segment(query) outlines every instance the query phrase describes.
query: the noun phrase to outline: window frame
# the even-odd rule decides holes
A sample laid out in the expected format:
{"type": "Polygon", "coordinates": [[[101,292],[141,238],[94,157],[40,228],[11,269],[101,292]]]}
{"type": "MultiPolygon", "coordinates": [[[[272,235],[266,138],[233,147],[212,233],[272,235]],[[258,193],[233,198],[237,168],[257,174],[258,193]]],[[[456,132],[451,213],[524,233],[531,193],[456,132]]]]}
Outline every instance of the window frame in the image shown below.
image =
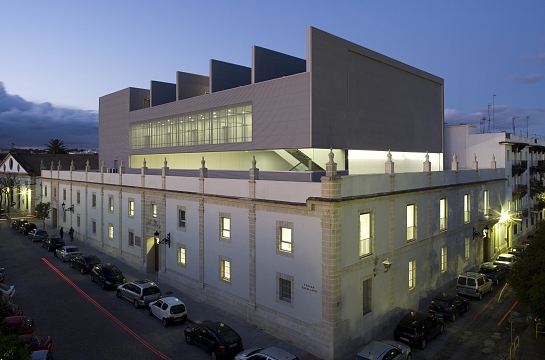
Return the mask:
{"type": "Polygon", "coordinates": [[[113,213],[115,208],[114,205],[114,196],[112,195],[108,195],[108,211],[109,213],[113,213]]]}
{"type": "Polygon", "coordinates": [[[187,222],[187,218],[186,207],[184,206],[178,206],[177,209],[178,214],[177,215],[177,226],[178,230],[185,231],[186,229],[187,222]],[[181,215],[183,212],[183,220],[181,220],[181,215]],[[183,225],[182,223],[183,221],[183,225]]]}
{"type": "Polygon", "coordinates": [[[219,237],[221,241],[223,241],[230,242],[231,238],[231,215],[228,213],[220,213],[219,216],[219,237]]]}
{"type": "Polygon", "coordinates": [[[232,259],[228,257],[222,256],[219,257],[220,267],[220,281],[225,282],[223,283],[231,284],[232,282],[232,259]]]}
{"type": "Polygon", "coordinates": [[[177,249],[177,265],[185,268],[187,263],[187,252],[186,245],[184,244],[178,244],[177,249]],[[182,254],[182,249],[183,251],[183,257],[182,254]]]}
{"type": "Polygon", "coordinates": [[[114,240],[115,233],[114,229],[114,225],[111,223],[109,223],[108,226],[108,239],[110,240],[114,240]]]}
{"type": "Polygon", "coordinates": [[[134,230],[130,229],[128,229],[128,246],[133,247],[134,247],[135,242],[134,241],[135,236],[134,235],[134,230]]]}
{"type": "Polygon", "coordinates": [[[374,277],[370,276],[369,277],[362,279],[362,312],[361,310],[362,316],[364,316],[372,311],[373,286],[373,278],[374,277]]]}
{"type": "Polygon", "coordinates": [[[292,222],[277,220],[276,223],[276,254],[285,256],[292,257],[294,256],[294,223],[292,222]],[[286,231],[289,230],[291,238],[289,242],[284,238],[284,234],[288,232],[286,231]],[[290,250],[283,249],[283,244],[289,244],[290,250]]]}
{"type": "Polygon", "coordinates": [[[444,198],[440,198],[439,201],[439,229],[442,233],[442,231],[447,231],[448,229],[448,201],[446,197],[444,198]]]}
{"type": "Polygon", "coordinates": [[[151,205],[151,217],[153,218],[157,218],[157,204],[153,203],[151,205]]]}
{"type": "Polygon", "coordinates": [[[293,276],[277,272],[276,275],[276,302],[283,305],[294,308],[294,278],[293,276]],[[290,287],[289,289],[290,291],[289,297],[282,294],[287,294],[283,290],[287,284],[288,282],[290,287]]]}
{"type": "Polygon", "coordinates": [[[92,201],[92,208],[96,208],[97,204],[97,197],[95,192],[93,192],[91,196],[92,200],[91,203],[92,201]]]}
{"type": "Polygon", "coordinates": [[[406,205],[406,209],[407,217],[406,215],[407,227],[407,242],[417,241],[417,204],[415,203],[411,203],[406,205]],[[412,213],[412,224],[413,225],[409,226],[410,219],[409,214],[412,213]],[[410,237],[410,233],[412,233],[412,237],[410,237]],[[410,211],[411,206],[412,207],[412,211],[410,211]]]}
{"type": "Polygon", "coordinates": [[[464,256],[466,260],[469,259],[470,255],[470,239],[469,237],[465,237],[464,240],[464,256]]]}
{"type": "Polygon", "coordinates": [[[134,198],[129,198],[128,201],[128,217],[130,218],[134,218],[135,214],[135,202],[134,198]]]}
{"type": "Polygon", "coordinates": [[[358,254],[360,259],[370,256],[373,254],[374,217],[374,211],[371,209],[366,209],[358,211],[358,254]],[[365,223],[368,227],[367,231],[361,226],[365,223]],[[364,222],[365,217],[368,217],[368,220],[364,222]],[[368,237],[364,238],[362,237],[367,235],[368,237]]]}
{"type": "Polygon", "coordinates": [[[79,204],[77,205],[81,204],[81,194],[79,190],[77,190],[76,195],[76,204],[79,204]]]}
{"type": "Polygon", "coordinates": [[[447,264],[448,258],[448,251],[447,246],[443,246],[442,245],[440,254],[441,256],[440,260],[441,266],[441,273],[445,273],[447,270],[448,262],[447,264]]]}
{"type": "Polygon", "coordinates": [[[471,197],[469,193],[465,194],[464,193],[464,198],[463,202],[464,206],[463,210],[464,214],[464,224],[466,224],[470,222],[471,220],[471,197]]]}
{"type": "Polygon", "coordinates": [[[97,223],[96,219],[92,219],[92,232],[93,234],[97,234],[97,223]]]}
{"type": "Polygon", "coordinates": [[[408,261],[408,287],[409,291],[414,290],[416,287],[416,259],[412,259],[408,261]]]}

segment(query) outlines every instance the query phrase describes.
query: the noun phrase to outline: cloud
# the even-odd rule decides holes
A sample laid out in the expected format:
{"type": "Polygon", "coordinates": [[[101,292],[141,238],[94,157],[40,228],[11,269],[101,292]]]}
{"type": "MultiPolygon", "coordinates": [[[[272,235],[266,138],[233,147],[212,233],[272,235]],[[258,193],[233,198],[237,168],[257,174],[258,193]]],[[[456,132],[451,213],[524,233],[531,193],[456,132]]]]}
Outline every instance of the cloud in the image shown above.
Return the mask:
{"type": "Polygon", "coordinates": [[[545,53],[538,55],[538,62],[544,65],[545,65],[545,53]]]}
{"type": "Polygon", "coordinates": [[[516,82],[521,81],[527,83],[534,83],[539,81],[540,79],[541,81],[542,75],[540,74],[531,74],[523,76],[516,74],[510,77],[511,80],[516,82]]]}
{"type": "Polygon", "coordinates": [[[8,149],[12,147],[12,142],[16,148],[44,148],[50,139],[60,139],[66,144],[67,148],[90,149],[98,147],[98,115],[96,111],[87,111],[78,109],[60,108],[48,103],[39,104],[27,101],[16,95],[11,95],[6,92],[3,83],[0,81],[0,124],[1,128],[0,135],[0,148],[8,149]]]}

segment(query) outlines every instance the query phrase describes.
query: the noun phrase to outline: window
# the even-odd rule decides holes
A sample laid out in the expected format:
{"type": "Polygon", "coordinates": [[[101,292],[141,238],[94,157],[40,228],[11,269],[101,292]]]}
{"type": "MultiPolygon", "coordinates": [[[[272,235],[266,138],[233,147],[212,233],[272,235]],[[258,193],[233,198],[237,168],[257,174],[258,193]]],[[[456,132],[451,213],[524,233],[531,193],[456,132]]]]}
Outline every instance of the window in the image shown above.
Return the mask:
{"type": "Polygon", "coordinates": [[[469,223],[470,221],[470,196],[469,194],[465,194],[464,197],[464,223],[469,223]]]}
{"type": "Polygon", "coordinates": [[[181,228],[185,228],[186,226],[186,213],[185,208],[180,208],[179,206],[178,211],[178,227],[181,228]]]}
{"type": "Polygon", "coordinates": [[[152,204],[151,207],[151,216],[154,218],[158,217],[157,216],[157,206],[156,204],[152,204]]]}
{"type": "Polygon", "coordinates": [[[96,234],[97,231],[96,226],[96,220],[92,220],[92,233],[95,234],[96,234]]]}
{"type": "Polygon", "coordinates": [[[444,246],[442,247],[441,248],[441,272],[446,272],[447,268],[447,248],[448,247],[444,246]]]}
{"type": "Polygon", "coordinates": [[[294,296],[293,289],[293,280],[294,280],[293,276],[285,275],[286,274],[277,273],[277,302],[286,305],[293,306],[293,299],[294,301],[293,294],[294,296]]]}
{"type": "Polygon", "coordinates": [[[47,196],[48,190],[47,192],[48,189],[46,185],[44,188],[44,196],[47,197],[47,196]]]}
{"type": "Polygon", "coordinates": [[[439,208],[440,231],[444,231],[447,230],[447,210],[448,212],[447,205],[447,200],[447,198],[440,199],[439,208]]]}
{"type": "Polygon", "coordinates": [[[81,219],[79,214],[78,214],[76,219],[77,227],[80,227],[81,225],[81,219]]]}
{"type": "Polygon", "coordinates": [[[506,156],[506,160],[509,161],[510,161],[510,150],[507,150],[506,156]]]}
{"type": "Polygon", "coordinates": [[[178,265],[185,266],[186,264],[186,249],[184,245],[179,245],[178,250],[178,265]]]}
{"type": "Polygon", "coordinates": [[[226,258],[220,258],[220,262],[221,272],[220,277],[221,275],[221,280],[228,282],[230,282],[231,278],[231,260],[226,258]]]}
{"type": "Polygon", "coordinates": [[[61,212],[63,213],[63,222],[66,222],[66,211],[61,212]]]}
{"type": "Polygon", "coordinates": [[[95,193],[93,193],[92,196],[92,207],[95,208],[96,208],[97,198],[95,193]]]}
{"type": "Polygon", "coordinates": [[[409,290],[411,290],[415,288],[415,284],[416,266],[416,262],[415,260],[411,260],[408,264],[408,280],[409,290]]]}
{"type": "Polygon", "coordinates": [[[79,205],[81,202],[81,194],[79,190],[78,190],[76,194],[76,203],[79,205]]]}
{"type": "Polygon", "coordinates": [[[63,200],[66,200],[66,189],[63,189],[63,200]]]}
{"type": "Polygon", "coordinates": [[[370,312],[371,312],[372,292],[372,278],[369,278],[363,281],[363,294],[362,299],[363,311],[362,315],[364,315],[370,312]]]}
{"type": "Polygon", "coordinates": [[[511,210],[511,202],[509,199],[507,203],[507,209],[509,213],[511,210]]]}
{"type": "Polygon", "coordinates": [[[108,210],[111,214],[114,210],[114,197],[111,195],[109,195],[108,202],[108,210]]]}
{"type": "Polygon", "coordinates": [[[130,217],[134,217],[134,213],[135,209],[134,208],[135,206],[134,201],[133,199],[129,199],[128,202],[128,216],[130,217]]]}
{"type": "Polygon", "coordinates": [[[464,250],[465,255],[465,259],[469,259],[470,253],[470,239],[471,238],[467,237],[465,239],[465,252],[464,250]]]}
{"type": "Polygon", "coordinates": [[[483,209],[485,217],[490,215],[489,202],[489,194],[488,190],[485,190],[483,193],[483,209]]]}
{"type": "Polygon", "coordinates": [[[230,233],[231,229],[230,222],[230,218],[228,214],[220,214],[220,238],[226,239],[230,239],[230,233]]]}
{"type": "Polygon", "coordinates": [[[53,189],[53,197],[56,198],[57,194],[57,189],[55,186],[53,189]]]}
{"type": "Polygon", "coordinates": [[[108,227],[108,238],[111,240],[113,240],[114,236],[114,228],[113,224],[109,224],[108,227]]]}
{"type": "Polygon", "coordinates": [[[131,230],[129,230],[128,235],[128,242],[129,246],[134,246],[134,232],[131,230]]]}
{"type": "Polygon", "coordinates": [[[416,205],[414,204],[410,204],[408,205],[407,206],[407,241],[417,240],[416,239],[416,205]]]}
{"type": "Polygon", "coordinates": [[[371,247],[372,223],[372,217],[371,212],[365,212],[359,214],[359,225],[360,231],[359,238],[359,256],[361,257],[365,256],[370,255],[372,251],[371,247]]]}

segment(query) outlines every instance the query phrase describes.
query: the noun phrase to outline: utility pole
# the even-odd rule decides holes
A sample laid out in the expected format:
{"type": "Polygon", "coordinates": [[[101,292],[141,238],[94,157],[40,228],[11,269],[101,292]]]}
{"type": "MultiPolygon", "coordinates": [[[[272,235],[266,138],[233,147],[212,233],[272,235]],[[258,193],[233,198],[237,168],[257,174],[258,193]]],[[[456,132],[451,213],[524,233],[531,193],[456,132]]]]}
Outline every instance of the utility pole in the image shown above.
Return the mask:
{"type": "Polygon", "coordinates": [[[496,96],[497,95],[493,95],[493,117],[492,119],[493,131],[495,131],[495,127],[494,120],[495,120],[494,113],[494,100],[496,96]]]}
{"type": "Polygon", "coordinates": [[[515,124],[515,119],[519,118],[517,117],[512,117],[512,124],[513,130],[513,134],[516,135],[515,124]]]}
{"type": "Polygon", "coordinates": [[[528,133],[529,135],[528,130],[528,124],[529,116],[526,116],[527,130],[527,138],[529,137],[528,133]]]}

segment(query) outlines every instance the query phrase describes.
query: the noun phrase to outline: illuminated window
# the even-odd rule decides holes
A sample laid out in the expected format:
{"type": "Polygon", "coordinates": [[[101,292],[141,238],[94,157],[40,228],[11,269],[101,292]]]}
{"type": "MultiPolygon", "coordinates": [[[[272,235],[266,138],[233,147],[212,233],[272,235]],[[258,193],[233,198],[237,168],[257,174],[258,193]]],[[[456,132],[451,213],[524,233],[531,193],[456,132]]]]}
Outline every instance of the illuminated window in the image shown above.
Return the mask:
{"type": "Polygon", "coordinates": [[[411,260],[408,264],[408,280],[409,290],[411,290],[415,288],[416,266],[416,262],[415,260],[411,260]]]}
{"type": "Polygon", "coordinates": [[[445,272],[447,269],[447,250],[446,246],[445,246],[441,248],[441,272],[445,272]]]}
{"type": "Polygon", "coordinates": [[[178,264],[184,266],[186,265],[186,249],[185,247],[180,245],[178,249],[178,264]]]}
{"type": "Polygon", "coordinates": [[[223,259],[220,260],[221,266],[221,278],[223,281],[230,282],[231,278],[231,261],[228,259],[223,258],[223,259]]]}
{"type": "Polygon", "coordinates": [[[359,256],[361,257],[369,255],[372,253],[372,248],[371,244],[372,240],[372,216],[371,212],[359,213],[359,256]]]}
{"type": "Polygon", "coordinates": [[[114,210],[114,198],[111,194],[108,199],[108,210],[111,214],[114,210]]]}
{"type": "Polygon", "coordinates": [[[464,223],[469,223],[470,221],[470,196],[469,194],[465,194],[464,197],[464,223]]]}
{"type": "Polygon", "coordinates": [[[469,259],[470,253],[470,239],[471,238],[467,237],[465,239],[465,248],[464,246],[465,259],[469,259]]]}
{"type": "Polygon", "coordinates": [[[157,216],[157,206],[156,204],[152,204],[151,207],[151,214],[152,218],[156,218],[157,216]]]}
{"type": "Polygon", "coordinates": [[[483,193],[483,207],[484,215],[486,216],[490,216],[489,199],[489,194],[488,190],[485,190],[483,193]]]}
{"type": "Polygon", "coordinates": [[[230,217],[224,214],[223,216],[220,216],[220,237],[224,239],[230,239],[230,234],[231,228],[230,221],[230,217]]]}
{"type": "Polygon", "coordinates": [[[410,204],[408,205],[407,206],[407,241],[417,240],[416,239],[416,205],[414,204],[410,204]]]}
{"type": "Polygon", "coordinates": [[[113,240],[114,236],[114,226],[111,224],[109,224],[108,227],[108,238],[111,240],[113,240]]]}
{"type": "Polygon", "coordinates": [[[134,217],[135,205],[135,203],[133,199],[129,199],[128,202],[128,216],[130,217],[134,217]]]}
{"type": "Polygon", "coordinates": [[[448,213],[447,204],[447,200],[448,199],[444,198],[440,200],[439,205],[439,209],[440,231],[444,231],[447,230],[447,211],[448,213]]]}

